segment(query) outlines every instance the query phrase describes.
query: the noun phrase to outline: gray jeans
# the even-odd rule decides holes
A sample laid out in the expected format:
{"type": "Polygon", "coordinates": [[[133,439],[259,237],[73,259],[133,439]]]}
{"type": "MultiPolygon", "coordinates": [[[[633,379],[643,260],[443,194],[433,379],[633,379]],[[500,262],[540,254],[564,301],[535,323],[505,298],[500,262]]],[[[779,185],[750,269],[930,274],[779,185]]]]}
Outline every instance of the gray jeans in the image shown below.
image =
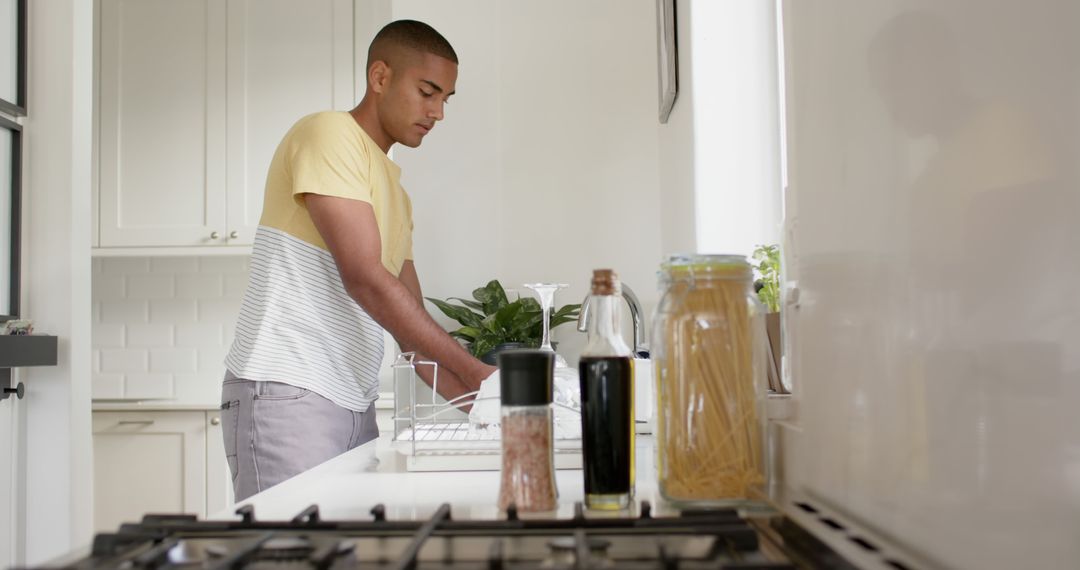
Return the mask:
{"type": "Polygon", "coordinates": [[[337,405],[311,391],[278,382],[245,380],[226,372],[222,393],[222,422],[225,452],[232,477],[236,500],[240,501],[379,436],[373,405],[363,412],[355,412],[337,405]]]}

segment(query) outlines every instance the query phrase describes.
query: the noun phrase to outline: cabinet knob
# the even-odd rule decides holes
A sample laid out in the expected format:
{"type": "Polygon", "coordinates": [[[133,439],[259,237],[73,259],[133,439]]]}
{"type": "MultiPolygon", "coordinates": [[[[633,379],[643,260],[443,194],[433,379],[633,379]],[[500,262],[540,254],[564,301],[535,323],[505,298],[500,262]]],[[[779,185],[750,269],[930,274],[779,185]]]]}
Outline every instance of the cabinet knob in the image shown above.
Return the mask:
{"type": "Polygon", "coordinates": [[[2,395],[0,395],[0,399],[7,399],[9,396],[14,394],[20,400],[24,398],[25,392],[25,388],[23,383],[19,382],[14,388],[10,387],[4,387],[3,390],[2,395]]]}
{"type": "Polygon", "coordinates": [[[219,234],[217,231],[213,231],[210,235],[210,239],[214,239],[215,240],[219,238],[219,234]]]}
{"type": "Polygon", "coordinates": [[[234,231],[236,230],[230,232],[229,237],[232,239],[236,239],[240,236],[239,235],[238,231],[234,231]]]}
{"type": "Polygon", "coordinates": [[[211,425],[215,426],[220,425],[221,421],[219,417],[212,417],[210,420],[211,425]]]}

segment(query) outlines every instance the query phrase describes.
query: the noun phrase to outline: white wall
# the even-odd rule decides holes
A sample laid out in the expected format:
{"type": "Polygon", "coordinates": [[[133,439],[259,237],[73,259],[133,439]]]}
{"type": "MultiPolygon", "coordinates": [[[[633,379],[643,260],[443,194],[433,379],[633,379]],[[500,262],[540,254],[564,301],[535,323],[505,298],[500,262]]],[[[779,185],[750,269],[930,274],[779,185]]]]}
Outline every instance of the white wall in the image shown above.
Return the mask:
{"type": "MultiPolygon", "coordinates": [[[[448,3],[430,0],[394,1],[392,18],[416,18],[432,24],[453,43],[461,61],[456,94],[446,109],[446,118],[418,149],[396,148],[395,159],[403,168],[403,183],[414,200],[416,261],[426,296],[465,296],[491,278],[499,278],[508,288],[535,281],[561,281],[572,285],[557,296],[556,304],[578,303],[585,295],[593,267],[614,267],[650,309],[656,298],[655,273],[662,254],[659,211],[662,205],[656,91],[655,4],[652,0],[505,2],[487,0],[448,3]]],[[[573,361],[585,337],[567,324],[554,332],[563,353],[573,361]]]]}
{"type": "MultiPolygon", "coordinates": [[[[692,39],[693,25],[691,17],[695,9],[695,3],[683,1],[676,4],[676,24],[678,59],[678,93],[667,122],[659,127],[658,134],[659,145],[660,199],[659,215],[661,231],[661,249],[664,254],[692,252],[697,252],[697,222],[695,214],[695,165],[697,160],[694,143],[695,123],[695,77],[693,73],[695,58],[692,39]]],[[[653,116],[657,116],[658,110],[654,107],[653,116]]]]}
{"type": "Polygon", "coordinates": [[[35,565],[89,543],[92,524],[92,468],[90,428],[90,215],[92,66],[92,3],[69,1],[63,2],[29,2],[28,115],[25,120],[24,224],[24,315],[34,320],[36,331],[59,336],[59,364],[55,367],[22,370],[27,398],[18,404],[25,407],[25,472],[34,475],[25,479],[25,564],[35,565]]]}
{"type": "Polygon", "coordinates": [[[782,213],[781,162],[775,3],[756,0],[683,0],[676,4],[679,69],[679,92],[670,117],[659,129],[661,185],[662,252],[683,252],[751,254],[756,244],[779,243],[782,213]]]}
{"type": "Polygon", "coordinates": [[[777,62],[776,7],[773,2],[758,0],[732,0],[723,2],[703,1],[694,3],[691,39],[693,52],[700,55],[692,64],[696,128],[694,132],[697,251],[704,253],[730,253],[750,255],[756,245],[779,243],[781,208],[778,75],[777,62]]]}
{"type": "Polygon", "coordinates": [[[798,305],[785,308],[799,418],[785,436],[798,438],[788,462],[788,484],[854,519],[868,522],[919,558],[919,567],[968,568],[1075,568],[1080,558],[1080,423],[1075,407],[1080,398],[1080,266],[1075,261],[1080,242],[1080,175],[1074,158],[1080,153],[1080,78],[1076,66],[1080,8],[1076,3],[1046,0],[1036,2],[908,0],[888,3],[832,0],[784,3],[790,194],[785,263],[800,289],[798,305]]]}

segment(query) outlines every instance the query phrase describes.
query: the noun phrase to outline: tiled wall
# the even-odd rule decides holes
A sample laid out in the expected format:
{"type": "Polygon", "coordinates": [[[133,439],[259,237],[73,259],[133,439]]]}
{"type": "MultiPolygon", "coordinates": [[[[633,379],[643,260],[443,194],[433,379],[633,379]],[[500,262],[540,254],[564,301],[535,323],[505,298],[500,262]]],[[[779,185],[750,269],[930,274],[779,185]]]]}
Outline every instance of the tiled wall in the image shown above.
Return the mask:
{"type": "MultiPolygon", "coordinates": [[[[235,323],[248,277],[248,257],[230,257],[94,258],[93,263],[93,340],[92,398],[99,400],[167,400],[172,404],[212,404],[218,400],[224,368],[223,361],[233,338],[235,323]]],[[[390,391],[393,376],[390,365],[397,346],[388,335],[385,339],[387,351],[379,377],[384,391],[390,391]]]]}
{"type": "Polygon", "coordinates": [[[220,257],[98,258],[93,260],[93,358],[92,395],[94,399],[169,399],[176,403],[214,403],[219,397],[224,357],[232,340],[236,317],[247,281],[248,257],[220,257]]]}

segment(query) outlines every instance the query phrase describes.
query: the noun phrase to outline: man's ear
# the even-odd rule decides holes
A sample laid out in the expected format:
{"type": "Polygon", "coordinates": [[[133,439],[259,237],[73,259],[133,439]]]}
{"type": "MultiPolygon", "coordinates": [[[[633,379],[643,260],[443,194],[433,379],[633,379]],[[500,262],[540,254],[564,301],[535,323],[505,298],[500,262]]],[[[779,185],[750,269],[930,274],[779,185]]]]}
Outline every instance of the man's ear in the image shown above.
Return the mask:
{"type": "Polygon", "coordinates": [[[372,91],[379,94],[383,93],[389,84],[392,74],[391,68],[383,60],[377,60],[369,66],[367,74],[368,83],[371,87],[372,91]]]}

